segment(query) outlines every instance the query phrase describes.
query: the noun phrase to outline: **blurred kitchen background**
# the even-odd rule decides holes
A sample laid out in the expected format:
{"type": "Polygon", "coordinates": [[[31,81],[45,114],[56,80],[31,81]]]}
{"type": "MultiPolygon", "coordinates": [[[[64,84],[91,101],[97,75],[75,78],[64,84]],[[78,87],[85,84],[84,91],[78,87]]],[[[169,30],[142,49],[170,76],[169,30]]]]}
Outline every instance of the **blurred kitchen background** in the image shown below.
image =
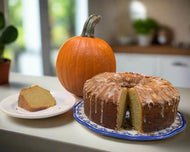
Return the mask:
{"type": "Polygon", "coordinates": [[[64,42],[71,37],[81,34],[82,28],[85,21],[90,14],[97,14],[102,16],[102,20],[96,27],[95,32],[95,36],[105,40],[111,45],[116,56],[117,68],[117,72],[124,72],[126,71],[137,72],[161,77],[168,80],[176,86],[183,87],[190,87],[190,0],[116,0],[33,0],[0,0],[0,10],[6,14],[7,23],[15,25],[19,31],[19,36],[16,42],[6,47],[5,56],[12,59],[11,71],[31,75],[47,75],[56,76],[55,67],[56,59],[59,49],[64,42]]]}

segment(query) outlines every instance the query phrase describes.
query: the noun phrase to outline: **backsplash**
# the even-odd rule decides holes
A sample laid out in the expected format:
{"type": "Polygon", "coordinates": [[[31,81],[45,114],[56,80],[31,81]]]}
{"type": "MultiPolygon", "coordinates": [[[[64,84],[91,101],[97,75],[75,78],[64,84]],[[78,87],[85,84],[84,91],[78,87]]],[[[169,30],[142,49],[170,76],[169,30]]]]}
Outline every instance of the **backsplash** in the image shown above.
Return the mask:
{"type": "MultiPolygon", "coordinates": [[[[132,22],[130,18],[130,14],[129,7],[132,0],[109,0],[97,1],[89,0],[89,14],[93,14],[93,13],[102,15],[103,19],[102,20],[97,27],[96,32],[96,36],[102,38],[108,42],[112,44],[116,43],[116,38],[122,36],[136,37],[136,34],[132,26],[132,22]]],[[[161,0],[157,1],[153,0],[138,0],[144,5],[146,9],[146,13],[147,17],[153,18],[157,21],[159,25],[169,27],[173,32],[173,41],[176,43],[190,43],[190,6],[190,0],[161,0]]]]}

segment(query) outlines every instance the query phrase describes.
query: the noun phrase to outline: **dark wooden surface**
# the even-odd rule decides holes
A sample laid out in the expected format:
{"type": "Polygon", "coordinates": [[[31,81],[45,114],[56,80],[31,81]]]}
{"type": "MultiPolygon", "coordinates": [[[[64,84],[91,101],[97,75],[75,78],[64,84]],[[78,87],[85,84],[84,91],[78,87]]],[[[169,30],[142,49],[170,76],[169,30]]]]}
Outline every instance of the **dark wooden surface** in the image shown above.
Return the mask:
{"type": "Polygon", "coordinates": [[[171,55],[189,55],[190,57],[190,49],[185,49],[177,48],[170,46],[147,46],[143,47],[135,45],[114,45],[112,46],[111,46],[114,52],[119,53],[131,53],[148,54],[154,54],[171,55]]]}

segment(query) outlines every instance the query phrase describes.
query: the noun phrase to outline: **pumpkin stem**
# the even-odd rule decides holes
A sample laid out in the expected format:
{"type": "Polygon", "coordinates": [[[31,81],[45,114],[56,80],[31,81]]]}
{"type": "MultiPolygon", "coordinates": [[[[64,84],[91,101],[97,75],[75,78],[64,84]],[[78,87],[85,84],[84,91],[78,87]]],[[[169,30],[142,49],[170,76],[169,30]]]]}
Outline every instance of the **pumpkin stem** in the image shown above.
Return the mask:
{"type": "Polygon", "coordinates": [[[94,30],[97,23],[99,23],[100,19],[101,21],[101,16],[97,15],[92,14],[94,15],[90,15],[88,19],[86,21],[83,27],[83,30],[81,36],[84,37],[92,37],[93,39],[94,35],[94,30]]]}

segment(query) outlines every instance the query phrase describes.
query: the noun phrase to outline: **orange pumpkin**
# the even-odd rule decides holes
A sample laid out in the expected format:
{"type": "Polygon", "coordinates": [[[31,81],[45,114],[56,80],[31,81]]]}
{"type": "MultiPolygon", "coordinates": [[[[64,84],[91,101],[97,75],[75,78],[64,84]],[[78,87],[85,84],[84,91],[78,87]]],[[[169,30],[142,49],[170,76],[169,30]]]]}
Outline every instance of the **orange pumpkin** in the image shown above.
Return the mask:
{"type": "Polygon", "coordinates": [[[116,70],[116,63],[114,54],[110,46],[103,40],[98,38],[94,38],[94,29],[96,24],[100,21],[101,17],[96,15],[91,15],[87,20],[84,25],[82,34],[79,36],[73,37],[64,43],[60,49],[60,50],[57,57],[56,66],[56,70],[59,80],[64,87],[65,88],[70,92],[78,96],[82,96],[83,92],[83,86],[85,82],[85,81],[89,79],[97,74],[104,72],[115,72],[116,70]]]}

